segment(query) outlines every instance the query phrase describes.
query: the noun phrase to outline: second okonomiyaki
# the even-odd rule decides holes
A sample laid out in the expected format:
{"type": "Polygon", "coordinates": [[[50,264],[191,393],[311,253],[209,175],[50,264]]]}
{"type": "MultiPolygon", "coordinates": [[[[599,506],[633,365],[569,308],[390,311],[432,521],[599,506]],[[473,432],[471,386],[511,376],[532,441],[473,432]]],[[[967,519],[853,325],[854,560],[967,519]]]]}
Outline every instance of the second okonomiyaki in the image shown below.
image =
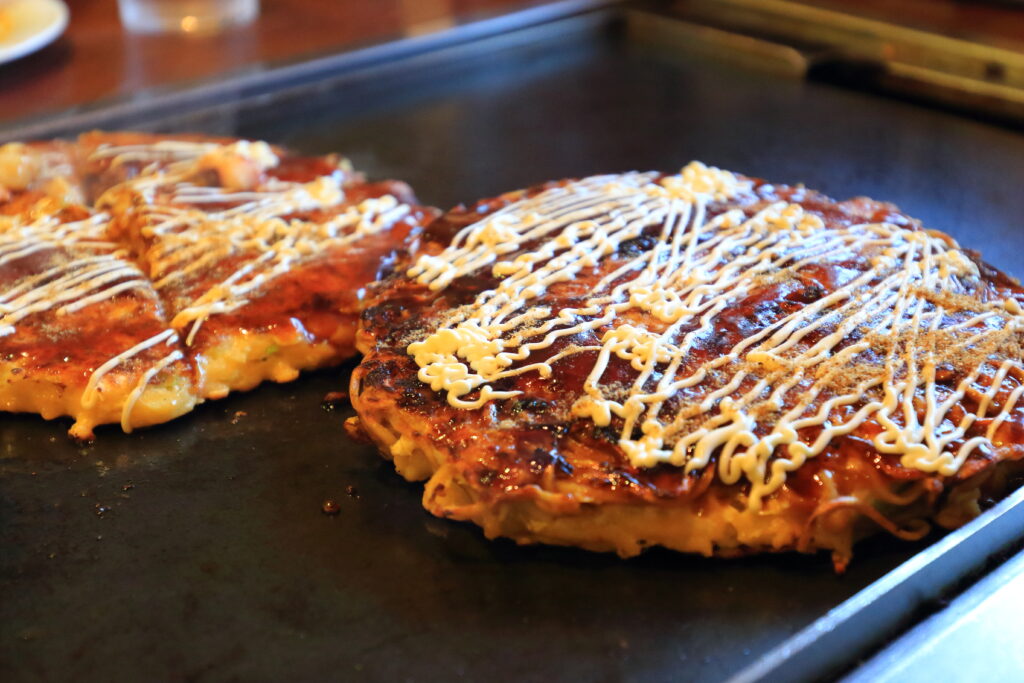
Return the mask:
{"type": "MultiPolygon", "coordinates": [[[[354,339],[363,288],[375,280],[382,265],[405,244],[411,232],[436,213],[417,204],[408,186],[395,180],[369,184],[352,175],[345,162],[331,157],[306,159],[283,156],[264,143],[243,141],[202,149],[194,158],[175,162],[158,172],[138,176],[107,191],[98,201],[115,215],[116,236],[131,245],[169,309],[172,327],[180,333],[201,377],[201,398],[219,398],[234,390],[246,390],[265,380],[289,381],[302,370],[335,364],[355,354],[354,339]]],[[[133,160],[145,152],[131,147],[133,160]]]]}
{"type": "Polygon", "coordinates": [[[301,157],[259,141],[94,132],[77,140],[0,146],[0,349],[3,353],[0,409],[76,418],[71,435],[88,440],[95,425],[119,421],[124,429],[166,421],[191,409],[196,403],[269,380],[288,381],[305,369],[334,364],[354,354],[354,337],[363,290],[434,211],[417,205],[409,187],[398,181],[366,183],[341,156],[301,157]]]}
{"type": "Polygon", "coordinates": [[[880,527],[907,540],[923,536],[932,523],[953,527],[978,514],[984,501],[1007,492],[1024,456],[1021,286],[939,232],[926,229],[893,206],[864,198],[838,202],[805,188],[775,185],[694,163],[678,174],[630,173],[551,183],[453,210],[426,229],[420,247],[377,290],[358,339],[365,358],[352,377],[351,395],[364,429],[407,479],[427,479],[423,504],[436,515],[480,524],[488,536],[577,546],[629,556],[655,545],[707,555],[787,550],[831,550],[838,570],[849,561],[854,541],[880,527]]]}

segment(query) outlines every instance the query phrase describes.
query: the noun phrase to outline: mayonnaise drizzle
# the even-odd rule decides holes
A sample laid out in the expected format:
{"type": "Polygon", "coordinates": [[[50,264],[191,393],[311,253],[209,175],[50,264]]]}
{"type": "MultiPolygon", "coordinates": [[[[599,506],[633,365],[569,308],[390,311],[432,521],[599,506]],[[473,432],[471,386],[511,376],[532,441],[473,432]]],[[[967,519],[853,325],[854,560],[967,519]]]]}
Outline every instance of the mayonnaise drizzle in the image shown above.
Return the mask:
{"type": "MultiPolygon", "coordinates": [[[[144,200],[139,210],[149,219],[145,235],[158,238],[148,256],[156,283],[151,283],[123,249],[106,238],[110,215],[101,212],[82,221],[63,223],[55,216],[41,216],[26,223],[22,218],[0,216],[0,267],[41,252],[61,250],[54,266],[23,278],[0,294],[0,336],[14,334],[20,322],[31,314],[66,315],[129,291],[155,299],[155,291],[226,256],[246,251],[259,254],[176,314],[171,324],[180,328],[193,323],[187,341],[191,344],[202,322],[210,315],[237,309],[261,286],[290,270],[296,262],[389,228],[412,211],[392,196],[368,199],[321,222],[287,219],[290,214],[333,208],[345,200],[341,172],[302,184],[262,178],[260,174],[280,162],[268,143],[243,141],[225,144],[165,140],[153,143],[112,146],[103,144],[92,153],[90,161],[108,160],[111,169],[129,163],[143,164],[133,179],[113,188],[96,202],[101,208],[117,203],[119,194],[128,188],[144,200]],[[158,191],[170,191],[169,201],[155,201],[158,191]],[[219,186],[198,185],[210,178],[213,170],[219,186]],[[212,211],[202,210],[205,205],[229,206],[212,211]]],[[[122,406],[121,426],[130,433],[132,413],[152,379],[183,356],[175,329],[166,329],[112,357],[93,371],[81,398],[83,409],[95,406],[107,374],[149,349],[165,343],[172,350],[143,371],[122,406]]]]}
{"type": "Polygon", "coordinates": [[[100,214],[81,221],[61,224],[56,218],[47,216],[27,224],[10,226],[0,234],[0,267],[40,252],[61,249],[61,255],[52,267],[23,279],[17,284],[0,293],[0,336],[14,334],[18,323],[29,315],[52,311],[58,317],[111,298],[125,291],[135,290],[151,295],[152,291],[142,272],[114,244],[102,240],[102,228],[110,217],[100,214]]]}
{"type": "Polygon", "coordinates": [[[128,163],[142,162],[148,164],[160,162],[190,161],[198,158],[221,147],[219,143],[163,140],[158,142],[120,145],[101,144],[89,157],[91,161],[109,159],[110,165],[115,167],[128,163]]]}
{"type": "MultiPolygon", "coordinates": [[[[175,362],[184,358],[184,354],[179,350],[175,349],[144,372],[127,398],[122,409],[122,414],[120,423],[123,431],[129,434],[132,430],[131,415],[137,403],[153,378],[159,373],[175,362]]],[[[168,337],[167,343],[176,345],[179,341],[176,334],[172,337],[168,337]]]]}
{"type": "Polygon", "coordinates": [[[191,346],[204,321],[213,315],[228,313],[244,306],[270,281],[291,271],[300,262],[387,229],[410,214],[412,209],[388,194],[347,207],[322,221],[300,220],[289,215],[335,208],[345,200],[342,174],[325,175],[306,183],[286,182],[272,178],[243,189],[193,184],[198,170],[211,164],[223,169],[225,160],[247,159],[263,170],[275,166],[278,160],[269,150],[254,143],[237,143],[220,148],[205,149],[192,157],[191,167],[182,163],[167,171],[155,171],[129,182],[129,187],[143,194],[147,201],[137,208],[147,222],[142,232],[153,244],[144,256],[157,290],[167,289],[193,273],[202,273],[228,257],[248,254],[238,268],[178,310],[171,323],[177,330],[190,326],[185,342],[191,346]],[[204,209],[208,204],[228,208],[204,209]],[[160,189],[165,193],[158,200],[155,193],[160,189]]]}
{"type": "MultiPolygon", "coordinates": [[[[93,372],[82,396],[82,405],[88,408],[95,404],[99,391],[100,384],[104,376],[119,365],[126,362],[140,353],[162,342],[173,344],[177,343],[179,337],[173,330],[167,329],[137,344],[108,360],[93,372]]],[[[131,409],[126,407],[129,415],[131,409]]]]}
{"type": "MultiPolygon", "coordinates": [[[[136,295],[155,300],[155,292],[142,272],[116,244],[106,241],[105,228],[111,217],[101,213],[79,221],[63,223],[55,216],[44,216],[26,223],[11,217],[0,229],[0,267],[41,252],[57,251],[51,267],[23,278],[19,282],[0,293],[0,336],[15,334],[19,323],[31,314],[44,314],[59,317],[105,301],[125,292],[134,291],[136,295]]],[[[103,379],[111,370],[163,341],[172,347],[178,344],[178,335],[171,329],[166,329],[103,363],[91,373],[81,399],[82,407],[88,409],[96,404],[103,379]]],[[[123,406],[121,423],[126,432],[131,431],[130,415],[135,405],[154,376],[184,355],[175,350],[143,372],[123,406]]]]}
{"type": "Polygon", "coordinates": [[[707,204],[736,197],[750,190],[750,183],[696,162],[657,183],[651,173],[593,177],[516,202],[461,230],[441,255],[422,255],[407,274],[437,292],[462,277],[487,268],[501,282],[446,318],[436,331],[408,346],[424,382],[458,408],[471,409],[518,394],[493,388],[496,381],[531,371],[548,378],[557,360],[588,351],[595,361],[571,413],[605,427],[620,418],[620,446],[633,465],[646,467],[668,462],[689,472],[705,468],[717,453],[718,475],[725,483],[750,482],[752,508],[783,485],[787,474],[872,418],[881,428],[872,441],[878,452],[899,455],[904,466],[948,476],[956,473],[970,453],[992,439],[1024,392],[1021,361],[1004,348],[1019,342],[1024,316],[1016,300],[982,302],[970,298],[970,283],[978,283],[978,269],[957,246],[927,232],[882,222],[827,229],[820,217],[796,203],[776,202],[749,216],[736,208],[707,219],[707,204]],[[694,350],[714,340],[718,315],[769,283],[793,280],[804,266],[870,257],[869,270],[846,269],[834,289],[702,363],[694,350]],[[651,247],[605,274],[582,306],[552,312],[542,301],[547,290],[601,264],[625,242],[661,227],[651,247]],[[936,371],[959,353],[977,356],[956,387],[942,386],[936,371]],[[629,387],[603,380],[612,356],[628,361],[638,375],[629,387]],[[547,360],[531,361],[531,354],[575,335],[598,337],[600,344],[569,345],[547,360]],[[985,435],[962,439],[978,419],[991,419],[985,435]],[[974,413],[955,406],[969,393],[980,399],[974,413]],[[1009,375],[1018,382],[1016,388],[1002,386],[1009,375]],[[970,302],[966,308],[955,304],[957,296],[970,302]]]}
{"type": "MultiPolygon", "coordinates": [[[[146,164],[126,184],[148,201],[152,201],[157,188],[177,183],[188,183],[207,171],[214,172],[223,187],[233,190],[243,190],[258,181],[260,172],[278,165],[279,158],[267,142],[242,140],[226,144],[165,140],[152,143],[114,146],[101,144],[90,156],[91,161],[109,160],[111,169],[129,163],[146,164]]],[[[110,197],[121,191],[122,186],[114,186],[98,199],[96,205],[102,208],[110,202],[110,197]]]]}

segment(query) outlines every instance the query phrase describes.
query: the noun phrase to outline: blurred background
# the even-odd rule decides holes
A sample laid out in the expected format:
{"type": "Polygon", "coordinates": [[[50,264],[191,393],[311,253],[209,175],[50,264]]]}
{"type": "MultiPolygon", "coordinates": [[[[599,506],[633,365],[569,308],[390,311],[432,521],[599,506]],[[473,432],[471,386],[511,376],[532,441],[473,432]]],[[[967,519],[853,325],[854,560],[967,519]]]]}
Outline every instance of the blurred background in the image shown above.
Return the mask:
{"type": "Polygon", "coordinates": [[[420,36],[439,36],[455,28],[545,7],[564,14],[600,5],[625,4],[651,9],[676,20],[661,34],[674,47],[787,72],[791,77],[823,80],[948,107],[1014,124],[1024,121],[1024,2],[1009,0],[675,0],[617,3],[606,0],[546,2],[535,0],[180,0],[0,0],[0,131],[70,111],[79,111],[128,100],[143,100],[156,91],[186,87],[420,36]]]}
{"type": "Polygon", "coordinates": [[[515,0],[63,0],[0,0],[0,61],[5,43],[28,42],[33,51],[0,65],[0,126],[73,109],[108,104],[119,99],[143,99],[154,89],[192,85],[426,33],[442,33],[457,23],[467,23],[545,3],[515,0]],[[31,40],[35,32],[52,41],[47,46],[31,40]],[[61,21],[62,10],[67,15],[66,28],[61,21]]]}

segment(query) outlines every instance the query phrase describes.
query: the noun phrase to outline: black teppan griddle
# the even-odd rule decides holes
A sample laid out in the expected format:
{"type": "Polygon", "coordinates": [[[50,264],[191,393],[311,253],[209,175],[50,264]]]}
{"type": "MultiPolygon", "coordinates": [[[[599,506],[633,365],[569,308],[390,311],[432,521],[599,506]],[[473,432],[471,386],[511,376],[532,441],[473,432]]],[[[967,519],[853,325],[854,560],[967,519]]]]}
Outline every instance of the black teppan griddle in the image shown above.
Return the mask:
{"type": "MultiPolygon", "coordinates": [[[[346,387],[351,365],[209,403],[174,423],[128,435],[103,427],[95,444],[79,448],[64,436],[68,424],[23,416],[0,415],[0,680],[366,680],[371,681],[722,680],[744,671],[744,680],[788,680],[840,671],[893,631],[908,625],[937,597],[1024,535],[1024,503],[1019,495],[957,533],[909,544],[881,537],[862,543],[846,576],[835,576],[827,556],[782,555],[718,561],[654,550],[635,560],[485,539],[475,527],[432,518],[420,508],[421,487],[404,483],[371,447],[350,441],[341,425],[351,408],[322,409],[324,394],[346,387]],[[325,500],[337,501],[339,515],[323,514],[325,500]]],[[[552,178],[633,169],[675,170],[692,158],[785,183],[803,181],[836,197],[864,194],[888,200],[978,249],[995,265],[1021,275],[1024,139],[1018,134],[926,109],[664,49],[648,49],[644,29],[650,18],[616,9],[489,35],[355,64],[343,59],[303,78],[250,83],[227,98],[166,93],[179,107],[158,111],[122,105],[32,127],[39,136],[95,126],[200,131],[271,139],[306,152],[342,151],[371,176],[405,178],[426,202],[444,207],[552,178]]]]}

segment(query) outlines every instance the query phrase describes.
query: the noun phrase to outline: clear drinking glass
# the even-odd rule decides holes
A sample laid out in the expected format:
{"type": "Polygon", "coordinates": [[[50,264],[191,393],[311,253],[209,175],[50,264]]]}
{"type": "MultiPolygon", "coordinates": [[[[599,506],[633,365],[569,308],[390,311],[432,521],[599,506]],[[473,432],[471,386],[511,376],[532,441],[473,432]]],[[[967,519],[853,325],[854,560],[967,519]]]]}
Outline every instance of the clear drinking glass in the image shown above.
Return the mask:
{"type": "Polygon", "coordinates": [[[125,27],[132,31],[142,33],[215,33],[227,27],[241,25],[251,21],[259,14],[259,0],[118,0],[121,19],[125,27]]]}

